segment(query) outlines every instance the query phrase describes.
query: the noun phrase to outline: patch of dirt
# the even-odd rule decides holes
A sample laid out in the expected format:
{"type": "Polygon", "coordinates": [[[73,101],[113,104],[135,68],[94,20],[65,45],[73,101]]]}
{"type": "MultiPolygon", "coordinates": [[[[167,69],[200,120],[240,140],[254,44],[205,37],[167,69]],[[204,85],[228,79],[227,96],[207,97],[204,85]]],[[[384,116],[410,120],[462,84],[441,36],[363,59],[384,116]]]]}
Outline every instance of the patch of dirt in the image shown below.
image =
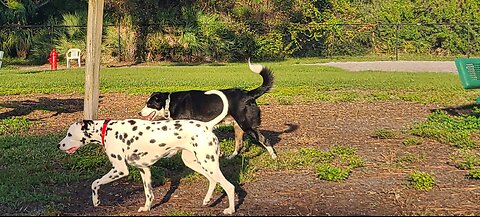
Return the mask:
{"type": "MultiPolygon", "coordinates": [[[[432,140],[424,139],[422,145],[406,146],[401,143],[407,137],[400,132],[417,122],[424,121],[436,106],[426,106],[412,103],[398,102],[342,102],[338,103],[321,102],[309,104],[279,105],[262,105],[262,123],[261,128],[265,136],[271,140],[280,157],[285,150],[309,147],[325,150],[335,145],[353,146],[366,163],[364,167],[355,169],[346,181],[334,182],[319,180],[312,171],[277,171],[260,169],[254,180],[239,187],[236,194],[237,212],[233,215],[269,215],[273,216],[284,215],[479,215],[480,188],[477,181],[465,178],[466,172],[453,167],[449,157],[456,149],[432,140]],[[407,186],[407,175],[415,170],[429,172],[435,176],[436,185],[432,191],[415,190],[407,186]],[[391,129],[400,133],[394,139],[378,139],[372,137],[373,132],[380,129],[391,129]],[[399,160],[407,154],[417,156],[417,161],[402,165],[399,160]]],[[[79,183],[60,189],[70,198],[61,207],[60,215],[166,215],[170,212],[182,210],[199,215],[221,215],[228,202],[225,196],[218,193],[214,194],[213,206],[203,208],[201,204],[208,185],[206,179],[193,183],[171,182],[161,185],[154,186],[155,204],[151,212],[137,213],[137,209],[144,204],[145,200],[142,184],[122,180],[103,186],[100,192],[101,206],[94,208],[91,201],[90,181],[79,183]]],[[[0,118],[18,116],[32,119],[33,125],[30,134],[46,134],[50,132],[65,132],[69,125],[83,118],[83,95],[23,95],[21,96],[0,96],[0,118]]],[[[99,118],[122,119],[136,117],[148,96],[134,96],[123,94],[101,94],[99,118]]],[[[4,207],[0,206],[0,212],[5,213],[4,207]]]]}

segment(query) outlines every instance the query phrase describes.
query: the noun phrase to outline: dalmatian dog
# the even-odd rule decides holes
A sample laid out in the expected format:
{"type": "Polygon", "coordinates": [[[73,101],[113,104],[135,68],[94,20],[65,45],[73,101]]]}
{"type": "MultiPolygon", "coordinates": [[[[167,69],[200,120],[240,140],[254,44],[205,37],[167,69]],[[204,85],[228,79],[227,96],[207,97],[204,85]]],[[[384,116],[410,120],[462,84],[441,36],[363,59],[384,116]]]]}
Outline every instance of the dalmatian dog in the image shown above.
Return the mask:
{"type": "Polygon", "coordinates": [[[91,185],[93,206],[98,206],[100,202],[98,193],[100,186],[117,180],[129,174],[127,164],[137,167],[140,171],[143,182],[146,199],[144,206],[139,208],[138,212],[147,211],[151,209],[154,198],[152,187],[151,172],[149,167],[162,158],[174,156],[177,152],[181,152],[181,157],[186,166],[206,177],[210,183],[202,204],[207,206],[212,198],[213,191],[218,182],[225,191],[229,201],[229,207],[222,212],[226,214],[231,214],[235,212],[234,199],[234,187],[224,176],[219,167],[220,150],[217,137],[213,132],[214,126],[224,119],[228,112],[228,101],[222,92],[212,89],[204,94],[217,94],[223,102],[223,109],[217,117],[207,122],[195,120],[169,120],[151,121],[139,119],[113,120],[85,120],[73,124],[69,127],[66,137],[62,139],[58,145],[59,149],[69,154],[74,153],[78,148],[91,143],[103,144],[107,155],[113,167],[109,172],[99,179],[95,180],[91,185]]]}

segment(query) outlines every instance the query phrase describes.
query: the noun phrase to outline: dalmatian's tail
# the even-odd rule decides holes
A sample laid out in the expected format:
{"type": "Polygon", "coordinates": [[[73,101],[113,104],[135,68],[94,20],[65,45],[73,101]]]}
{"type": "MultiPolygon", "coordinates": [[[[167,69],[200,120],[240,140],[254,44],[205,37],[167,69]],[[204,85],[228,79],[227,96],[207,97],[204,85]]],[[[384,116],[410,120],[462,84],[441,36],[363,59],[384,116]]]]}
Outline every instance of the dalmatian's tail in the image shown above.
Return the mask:
{"type": "Polygon", "coordinates": [[[220,91],[216,90],[211,90],[204,93],[208,95],[213,94],[214,94],[218,95],[221,99],[223,103],[223,109],[220,115],[208,122],[206,122],[206,125],[210,127],[208,128],[212,128],[223,120],[226,116],[228,112],[228,101],[224,93],[220,91]]]}

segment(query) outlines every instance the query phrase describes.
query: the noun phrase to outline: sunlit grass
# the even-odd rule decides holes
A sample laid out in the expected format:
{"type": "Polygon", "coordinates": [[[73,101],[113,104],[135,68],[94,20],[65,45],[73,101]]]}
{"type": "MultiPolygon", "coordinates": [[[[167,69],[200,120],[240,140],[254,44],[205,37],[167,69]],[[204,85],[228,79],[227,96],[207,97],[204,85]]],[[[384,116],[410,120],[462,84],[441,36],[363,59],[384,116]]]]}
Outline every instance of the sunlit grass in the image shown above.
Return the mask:
{"type": "MultiPolygon", "coordinates": [[[[451,105],[473,102],[480,93],[476,90],[464,90],[457,75],[452,73],[384,72],[351,72],[332,67],[297,64],[287,64],[283,62],[268,62],[263,64],[273,70],[275,77],[274,86],[270,92],[259,98],[259,103],[275,103],[288,104],[302,102],[329,101],[333,102],[342,101],[376,101],[397,100],[422,103],[437,103],[451,105]]],[[[235,87],[248,89],[252,89],[263,83],[260,76],[249,71],[246,63],[233,63],[217,66],[208,65],[188,66],[155,66],[111,68],[102,68],[100,78],[100,89],[101,93],[118,92],[133,94],[149,94],[155,91],[174,91],[194,89],[209,90],[235,87]]],[[[2,70],[0,74],[0,95],[51,93],[84,93],[84,69],[68,69],[70,70],[43,71],[2,70]]]]}

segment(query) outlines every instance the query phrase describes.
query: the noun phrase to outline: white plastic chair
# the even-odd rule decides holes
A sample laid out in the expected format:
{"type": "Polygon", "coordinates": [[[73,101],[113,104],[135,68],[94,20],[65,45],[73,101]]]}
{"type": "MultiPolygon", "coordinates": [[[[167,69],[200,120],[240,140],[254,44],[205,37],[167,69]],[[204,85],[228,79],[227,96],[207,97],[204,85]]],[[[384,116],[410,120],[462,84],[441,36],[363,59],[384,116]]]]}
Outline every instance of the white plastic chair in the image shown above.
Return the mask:
{"type": "Polygon", "coordinates": [[[67,66],[68,69],[70,66],[70,60],[74,60],[76,59],[78,60],[78,64],[79,68],[81,65],[80,61],[81,54],[81,50],[77,48],[72,48],[68,50],[66,54],[67,66]]]}
{"type": "Polygon", "coordinates": [[[4,56],[4,51],[0,51],[0,69],[2,65],[3,54],[4,56]]]}

